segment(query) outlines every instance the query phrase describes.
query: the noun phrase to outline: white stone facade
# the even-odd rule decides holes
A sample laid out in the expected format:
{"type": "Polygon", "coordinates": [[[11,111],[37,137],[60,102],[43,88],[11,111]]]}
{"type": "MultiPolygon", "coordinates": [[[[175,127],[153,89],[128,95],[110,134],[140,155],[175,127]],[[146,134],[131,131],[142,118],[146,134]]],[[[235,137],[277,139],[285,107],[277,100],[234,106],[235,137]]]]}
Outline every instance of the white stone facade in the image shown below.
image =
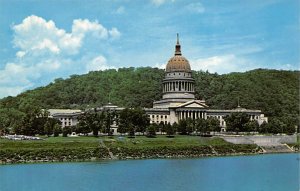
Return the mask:
{"type": "Polygon", "coordinates": [[[77,117],[81,114],[84,113],[80,110],[62,109],[50,109],[48,110],[49,114],[49,117],[52,118],[58,119],[61,123],[61,127],[63,128],[69,126],[73,126],[77,125],[78,121],[77,117]]]}

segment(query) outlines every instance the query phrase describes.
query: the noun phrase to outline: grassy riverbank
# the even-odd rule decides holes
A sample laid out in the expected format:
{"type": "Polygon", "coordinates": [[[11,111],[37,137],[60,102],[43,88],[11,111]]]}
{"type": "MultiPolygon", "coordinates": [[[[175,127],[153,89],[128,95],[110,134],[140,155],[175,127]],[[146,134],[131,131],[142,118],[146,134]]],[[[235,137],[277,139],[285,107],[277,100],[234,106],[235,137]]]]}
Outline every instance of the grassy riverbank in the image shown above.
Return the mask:
{"type": "Polygon", "coordinates": [[[15,141],[0,139],[0,163],[4,164],[11,163],[49,162],[64,161],[89,161],[111,159],[129,159],[152,158],[164,158],[195,157],[208,156],[231,155],[252,154],[260,152],[260,149],[255,145],[237,145],[229,143],[220,138],[213,138],[193,136],[177,136],[173,138],[168,138],[164,136],[159,136],[156,138],[147,138],[143,136],[138,136],[135,138],[130,138],[124,137],[120,138],[116,137],[112,138],[104,137],[54,137],[46,138],[41,141],[15,141]]]}

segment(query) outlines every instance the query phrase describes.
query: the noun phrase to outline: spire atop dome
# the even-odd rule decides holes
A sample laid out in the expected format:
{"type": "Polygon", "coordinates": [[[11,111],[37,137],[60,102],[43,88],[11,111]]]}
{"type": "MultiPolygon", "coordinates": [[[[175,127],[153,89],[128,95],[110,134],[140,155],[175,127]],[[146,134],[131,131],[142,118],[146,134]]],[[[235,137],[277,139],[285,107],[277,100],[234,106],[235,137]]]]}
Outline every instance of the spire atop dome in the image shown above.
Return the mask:
{"type": "Polygon", "coordinates": [[[181,47],[179,43],[179,35],[177,32],[177,43],[175,47],[175,55],[177,55],[181,56],[182,55],[181,52],[181,47]]]}

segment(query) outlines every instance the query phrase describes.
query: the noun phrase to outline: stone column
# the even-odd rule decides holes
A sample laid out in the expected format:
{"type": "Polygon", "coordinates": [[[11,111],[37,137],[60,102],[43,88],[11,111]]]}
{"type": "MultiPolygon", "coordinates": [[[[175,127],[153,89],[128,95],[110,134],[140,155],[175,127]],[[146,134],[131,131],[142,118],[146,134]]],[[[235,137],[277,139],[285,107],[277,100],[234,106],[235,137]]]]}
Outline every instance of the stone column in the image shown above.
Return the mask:
{"type": "Polygon", "coordinates": [[[166,84],[167,88],[167,93],[169,90],[169,83],[166,84]]]}

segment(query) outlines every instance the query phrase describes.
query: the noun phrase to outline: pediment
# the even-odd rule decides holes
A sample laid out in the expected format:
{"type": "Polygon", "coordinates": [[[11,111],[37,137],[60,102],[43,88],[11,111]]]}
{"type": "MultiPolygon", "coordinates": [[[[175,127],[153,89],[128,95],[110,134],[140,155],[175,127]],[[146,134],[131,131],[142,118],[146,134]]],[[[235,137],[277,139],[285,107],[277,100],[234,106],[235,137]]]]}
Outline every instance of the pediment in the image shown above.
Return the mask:
{"type": "Polygon", "coordinates": [[[204,101],[196,100],[192,100],[194,101],[190,101],[182,104],[176,107],[179,108],[208,108],[208,107],[205,103],[204,101]]]}
{"type": "Polygon", "coordinates": [[[190,104],[189,104],[183,107],[185,107],[185,108],[189,107],[198,108],[204,108],[204,106],[200,104],[196,103],[192,103],[190,104]]]}

